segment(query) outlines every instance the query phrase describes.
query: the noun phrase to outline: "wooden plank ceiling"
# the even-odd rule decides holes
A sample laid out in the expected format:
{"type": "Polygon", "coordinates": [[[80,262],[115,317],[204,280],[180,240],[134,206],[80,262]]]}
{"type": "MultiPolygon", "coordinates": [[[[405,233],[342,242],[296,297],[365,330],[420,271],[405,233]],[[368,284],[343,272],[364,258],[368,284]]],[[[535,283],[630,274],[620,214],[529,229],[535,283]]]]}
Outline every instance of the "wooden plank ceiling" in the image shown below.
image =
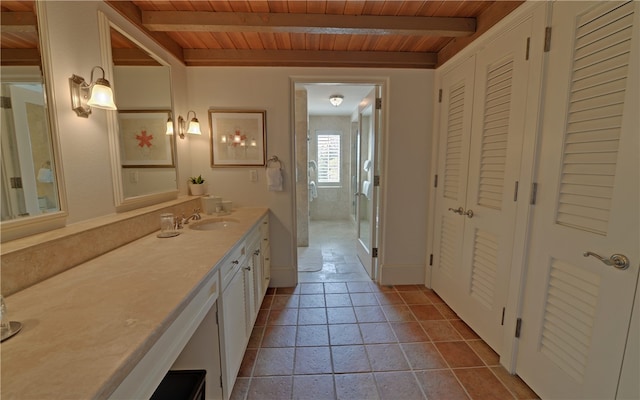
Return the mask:
{"type": "MultiPolygon", "coordinates": [[[[187,66],[303,66],[328,67],[436,68],[520,5],[524,1],[463,1],[437,0],[415,1],[387,0],[178,0],[171,1],[141,0],[127,1],[107,0],[108,4],[158,42],[187,66]]],[[[5,11],[5,3],[23,3],[2,0],[4,37],[5,11]]]]}

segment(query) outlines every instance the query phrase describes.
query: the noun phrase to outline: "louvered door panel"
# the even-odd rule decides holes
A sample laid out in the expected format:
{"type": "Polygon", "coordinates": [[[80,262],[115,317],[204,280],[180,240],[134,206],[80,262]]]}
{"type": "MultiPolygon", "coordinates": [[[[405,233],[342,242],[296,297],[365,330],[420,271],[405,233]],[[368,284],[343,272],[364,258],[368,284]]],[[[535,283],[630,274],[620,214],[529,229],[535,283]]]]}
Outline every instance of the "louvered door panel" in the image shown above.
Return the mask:
{"type": "Polygon", "coordinates": [[[540,343],[541,352],[549,358],[568,374],[578,381],[582,382],[588,359],[588,350],[590,345],[599,290],[600,280],[598,276],[584,271],[565,262],[554,260],[551,265],[542,333],[540,343]]]}
{"type": "Polygon", "coordinates": [[[442,217],[442,221],[440,225],[441,229],[439,255],[439,266],[442,273],[450,277],[454,277],[455,268],[461,261],[459,248],[460,240],[462,236],[462,232],[460,224],[456,221],[454,216],[446,215],[442,217]]]}
{"type": "Polygon", "coordinates": [[[597,8],[595,12],[582,16],[578,21],[573,67],[571,74],[571,87],[563,156],[562,177],[557,207],[556,223],[603,235],[607,234],[622,122],[626,82],[628,71],[634,5],[630,2],[617,7],[607,4],[597,8]],[[594,15],[603,12],[602,16],[594,19],[594,15]]]}
{"type": "Polygon", "coordinates": [[[497,268],[498,246],[498,239],[491,233],[478,230],[475,235],[471,285],[470,291],[472,296],[488,309],[491,309],[494,303],[494,298],[497,268]]]}
{"type": "Polygon", "coordinates": [[[482,148],[480,156],[480,172],[478,194],[478,204],[495,209],[500,210],[504,185],[504,175],[507,156],[512,78],[513,74],[513,62],[510,58],[488,66],[484,107],[484,123],[482,135],[482,148]]]}
{"type": "Polygon", "coordinates": [[[454,200],[459,200],[459,193],[461,173],[466,173],[466,171],[461,171],[462,153],[462,142],[464,131],[464,107],[465,89],[464,82],[460,82],[452,87],[450,91],[450,98],[447,117],[448,125],[445,160],[444,183],[444,197],[454,200]]]}

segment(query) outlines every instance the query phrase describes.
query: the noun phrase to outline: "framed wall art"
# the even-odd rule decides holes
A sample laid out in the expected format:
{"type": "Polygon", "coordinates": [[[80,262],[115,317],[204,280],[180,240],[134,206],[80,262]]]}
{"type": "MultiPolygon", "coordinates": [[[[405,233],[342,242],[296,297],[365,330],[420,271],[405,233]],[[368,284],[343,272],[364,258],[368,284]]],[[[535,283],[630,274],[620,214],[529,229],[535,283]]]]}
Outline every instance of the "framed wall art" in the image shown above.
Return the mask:
{"type": "Polygon", "coordinates": [[[256,110],[239,111],[235,110],[209,110],[209,114],[211,150],[211,167],[254,166],[264,166],[266,161],[266,111],[256,110]]]}
{"type": "Polygon", "coordinates": [[[174,167],[174,135],[166,135],[167,121],[170,115],[170,110],[124,110],[118,111],[120,155],[122,167],[138,168],[143,167],[174,167]]]}

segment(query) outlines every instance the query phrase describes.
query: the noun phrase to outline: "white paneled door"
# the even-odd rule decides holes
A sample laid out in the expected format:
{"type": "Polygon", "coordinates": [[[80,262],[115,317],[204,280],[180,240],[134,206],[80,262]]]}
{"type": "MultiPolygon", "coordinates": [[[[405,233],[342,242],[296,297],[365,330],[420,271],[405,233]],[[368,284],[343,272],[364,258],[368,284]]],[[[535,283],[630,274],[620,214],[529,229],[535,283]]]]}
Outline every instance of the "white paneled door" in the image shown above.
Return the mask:
{"type": "Polygon", "coordinates": [[[441,80],[441,105],[439,133],[438,166],[438,179],[436,197],[434,241],[434,260],[432,274],[432,288],[455,310],[459,309],[461,300],[459,296],[460,288],[459,279],[462,275],[462,254],[464,219],[461,215],[464,209],[466,199],[469,146],[471,131],[471,119],[473,103],[473,88],[475,65],[475,56],[467,59],[453,69],[444,73],[441,80]]]}
{"type": "Polygon", "coordinates": [[[542,137],[539,159],[537,203],[534,208],[522,317],[522,329],[515,371],[544,399],[615,399],[626,341],[639,338],[627,338],[640,261],[639,114],[638,17],[640,2],[625,2],[555,2],[552,14],[552,38],[548,64],[542,137]],[[623,267],[623,258],[614,254],[627,256],[629,267],[623,267]]]}
{"type": "Polygon", "coordinates": [[[433,288],[471,328],[479,334],[491,347],[500,353],[503,342],[503,317],[507,299],[517,207],[521,203],[526,207],[528,199],[519,199],[516,191],[519,178],[527,107],[526,101],[529,88],[537,85],[529,80],[530,59],[527,44],[534,23],[528,18],[501,34],[473,58],[443,76],[443,103],[441,117],[438,176],[443,178],[437,193],[436,254],[433,272],[433,288]]]}

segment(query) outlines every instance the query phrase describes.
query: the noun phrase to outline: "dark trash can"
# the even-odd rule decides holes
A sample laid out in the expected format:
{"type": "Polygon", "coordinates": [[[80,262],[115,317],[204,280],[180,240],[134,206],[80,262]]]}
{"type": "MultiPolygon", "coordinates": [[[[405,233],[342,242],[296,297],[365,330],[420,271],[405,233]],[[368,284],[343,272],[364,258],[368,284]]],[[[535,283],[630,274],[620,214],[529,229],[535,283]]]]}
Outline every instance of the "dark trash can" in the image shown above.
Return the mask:
{"type": "Polygon", "coordinates": [[[175,371],[169,371],[165,376],[160,384],[152,396],[150,400],[205,400],[205,382],[206,370],[177,370],[175,371]]]}

